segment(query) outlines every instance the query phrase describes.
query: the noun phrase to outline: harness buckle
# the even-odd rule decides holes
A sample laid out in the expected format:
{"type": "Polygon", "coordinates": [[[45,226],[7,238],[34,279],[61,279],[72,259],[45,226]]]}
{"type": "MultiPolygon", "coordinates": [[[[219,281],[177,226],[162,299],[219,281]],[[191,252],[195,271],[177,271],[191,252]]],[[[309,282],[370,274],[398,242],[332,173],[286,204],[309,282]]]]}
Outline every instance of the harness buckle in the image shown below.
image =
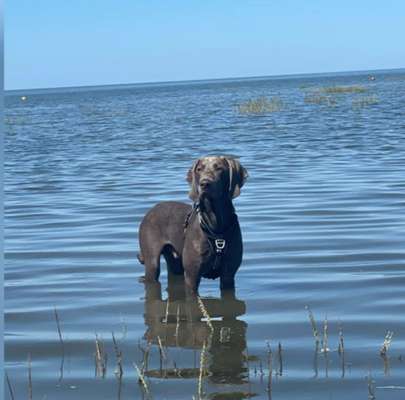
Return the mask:
{"type": "Polygon", "coordinates": [[[216,252],[219,253],[221,253],[224,248],[225,248],[226,242],[224,239],[215,239],[216,252]]]}

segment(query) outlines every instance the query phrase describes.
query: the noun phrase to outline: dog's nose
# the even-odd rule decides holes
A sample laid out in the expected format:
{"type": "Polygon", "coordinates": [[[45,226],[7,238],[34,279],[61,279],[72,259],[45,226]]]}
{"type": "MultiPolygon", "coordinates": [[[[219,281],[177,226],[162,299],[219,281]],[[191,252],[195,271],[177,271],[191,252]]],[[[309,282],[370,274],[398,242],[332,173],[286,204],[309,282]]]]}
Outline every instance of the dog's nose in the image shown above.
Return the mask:
{"type": "Polygon", "coordinates": [[[211,185],[211,181],[210,181],[206,179],[200,181],[200,186],[202,189],[206,189],[211,185]]]}

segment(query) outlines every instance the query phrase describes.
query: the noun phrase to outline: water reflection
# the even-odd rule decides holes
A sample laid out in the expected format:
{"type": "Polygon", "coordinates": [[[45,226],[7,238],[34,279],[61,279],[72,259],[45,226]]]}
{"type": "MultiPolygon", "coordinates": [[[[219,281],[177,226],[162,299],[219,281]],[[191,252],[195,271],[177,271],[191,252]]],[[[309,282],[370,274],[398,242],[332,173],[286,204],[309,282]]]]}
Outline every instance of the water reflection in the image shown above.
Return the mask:
{"type": "Polygon", "coordinates": [[[150,377],[171,378],[198,378],[200,370],[198,361],[193,368],[177,368],[176,363],[172,362],[174,367],[169,369],[164,349],[177,348],[196,350],[201,350],[205,342],[207,355],[204,376],[208,377],[209,383],[223,383],[239,385],[247,382],[248,368],[246,354],[246,336],[247,324],[237,318],[244,315],[246,309],[245,302],[237,299],[233,293],[223,293],[220,298],[202,298],[204,306],[209,315],[213,330],[207,323],[196,299],[187,298],[184,289],[184,280],[180,277],[170,277],[167,291],[169,296],[163,301],[161,283],[145,284],[144,320],[147,328],[144,336],[147,342],[161,349],[161,364],[159,370],[145,369],[145,375],[150,377]]]}

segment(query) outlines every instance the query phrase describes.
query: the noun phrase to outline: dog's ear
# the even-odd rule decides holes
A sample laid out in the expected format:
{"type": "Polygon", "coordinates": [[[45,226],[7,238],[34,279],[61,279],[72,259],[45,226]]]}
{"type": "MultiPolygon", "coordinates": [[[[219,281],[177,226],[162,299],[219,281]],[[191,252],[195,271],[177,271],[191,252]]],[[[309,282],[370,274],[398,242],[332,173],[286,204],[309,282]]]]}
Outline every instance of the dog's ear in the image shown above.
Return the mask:
{"type": "Polygon", "coordinates": [[[199,159],[194,162],[192,166],[188,171],[186,178],[187,181],[190,185],[189,198],[194,201],[198,201],[198,196],[197,185],[195,177],[195,172],[200,160],[199,159]]]}
{"type": "Polygon", "coordinates": [[[229,157],[224,157],[228,165],[229,171],[229,192],[232,199],[238,197],[240,194],[240,190],[244,184],[248,176],[247,170],[241,165],[239,161],[229,157]]]}

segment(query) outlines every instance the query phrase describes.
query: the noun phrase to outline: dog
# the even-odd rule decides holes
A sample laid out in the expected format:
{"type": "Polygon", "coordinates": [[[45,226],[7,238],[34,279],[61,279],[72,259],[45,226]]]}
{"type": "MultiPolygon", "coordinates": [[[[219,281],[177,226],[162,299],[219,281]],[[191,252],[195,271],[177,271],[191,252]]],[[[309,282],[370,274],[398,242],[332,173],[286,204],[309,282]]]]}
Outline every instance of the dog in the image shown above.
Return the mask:
{"type": "Polygon", "coordinates": [[[183,274],[187,293],[197,295],[201,277],[213,279],[220,278],[220,291],[228,289],[235,290],[235,275],[242,261],[243,249],[241,231],[232,200],[238,196],[248,176],[247,170],[234,158],[222,156],[206,156],[195,161],[187,174],[187,180],[190,185],[189,197],[193,202],[193,206],[181,202],[169,201],[158,203],[144,217],[139,228],[139,238],[140,252],[138,256],[139,261],[145,265],[145,272],[144,281],[149,282],[158,281],[160,270],[160,255],[164,255],[170,273],[178,275],[183,274]]]}

